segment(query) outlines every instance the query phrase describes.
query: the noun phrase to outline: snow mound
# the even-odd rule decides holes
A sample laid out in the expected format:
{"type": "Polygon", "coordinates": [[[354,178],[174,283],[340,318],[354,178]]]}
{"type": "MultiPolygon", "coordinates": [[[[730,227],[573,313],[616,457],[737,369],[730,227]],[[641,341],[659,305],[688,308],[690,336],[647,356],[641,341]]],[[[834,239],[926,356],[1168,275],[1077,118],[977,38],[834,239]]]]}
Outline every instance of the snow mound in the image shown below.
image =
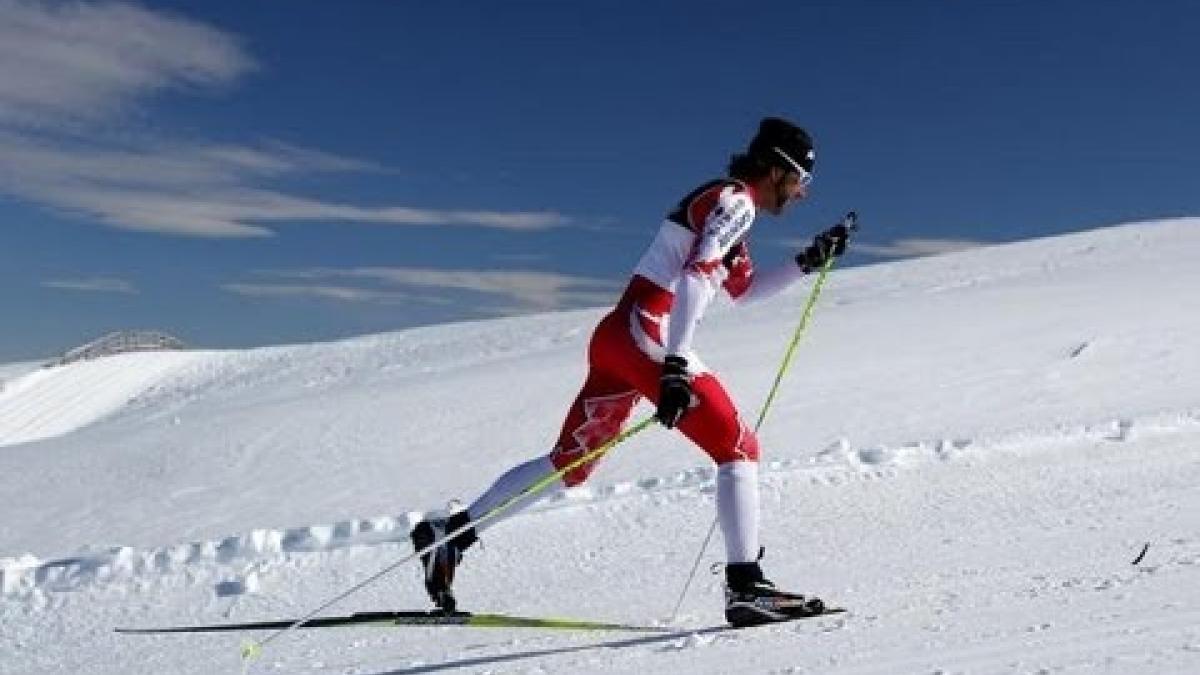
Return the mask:
{"type": "Polygon", "coordinates": [[[70,433],[106,417],[171,374],[200,356],[196,353],[180,352],[117,354],[116,355],[37,370],[9,381],[0,391],[0,447],[46,439],[70,433]]]}

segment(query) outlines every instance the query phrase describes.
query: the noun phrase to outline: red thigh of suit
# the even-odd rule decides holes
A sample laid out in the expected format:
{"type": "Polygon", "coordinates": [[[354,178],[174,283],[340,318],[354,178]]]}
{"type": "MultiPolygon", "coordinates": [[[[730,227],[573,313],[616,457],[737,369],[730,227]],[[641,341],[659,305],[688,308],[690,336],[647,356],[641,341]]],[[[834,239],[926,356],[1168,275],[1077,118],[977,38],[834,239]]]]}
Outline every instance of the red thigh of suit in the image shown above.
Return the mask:
{"type": "MultiPolygon", "coordinates": [[[[661,366],[637,347],[631,336],[624,311],[618,309],[603,319],[593,334],[589,347],[589,373],[581,390],[570,408],[551,457],[554,465],[560,469],[619,433],[634,407],[643,396],[656,403],[658,398],[661,366]]],[[[692,379],[693,396],[698,401],[683,417],[678,429],[700,447],[718,464],[739,460],[758,460],[758,444],[754,433],[744,425],[719,379],[713,373],[701,373],[692,379]]],[[[582,483],[595,467],[594,461],[564,475],[564,481],[569,487],[582,483]]]]}

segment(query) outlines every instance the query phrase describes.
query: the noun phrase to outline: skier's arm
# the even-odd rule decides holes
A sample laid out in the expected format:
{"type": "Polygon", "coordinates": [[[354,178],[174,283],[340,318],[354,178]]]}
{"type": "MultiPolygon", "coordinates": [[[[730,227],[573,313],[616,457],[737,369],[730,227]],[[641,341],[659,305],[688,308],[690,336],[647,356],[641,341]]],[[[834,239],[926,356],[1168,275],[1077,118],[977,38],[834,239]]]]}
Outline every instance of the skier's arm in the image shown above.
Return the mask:
{"type": "Polygon", "coordinates": [[[705,309],[714,297],[716,290],[716,284],[708,275],[689,271],[684,274],[677,287],[674,302],[670,316],[666,347],[666,353],[670,355],[682,355],[689,352],[697,324],[705,309]]]}
{"type": "Polygon", "coordinates": [[[728,280],[723,284],[726,292],[736,305],[755,302],[772,296],[780,292],[805,275],[805,270],[797,263],[786,264],[761,272],[753,269],[747,256],[744,262],[735,260],[728,280]]]}
{"type": "Polygon", "coordinates": [[[733,256],[729,262],[730,274],[724,283],[724,288],[736,304],[754,302],[775,295],[805,275],[824,266],[829,258],[841,255],[844,251],[857,218],[856,213],[852,212],[842,222],[817,235],[812,244],[795,256],[792,264],[786,264],[759,274],[754,270],[744,245],[733,256]]]}
{"type": "Polygon", "coordinates": [[[665,348],[668,355],[682,355],[689,352],[697,323],[723,281],[723,257],[748,232],[755,215],[753,203],[749,195],[729,187],[720,194],[716,205],[709,213],[684,268],[682,276],[676,287],[665,348]]]}

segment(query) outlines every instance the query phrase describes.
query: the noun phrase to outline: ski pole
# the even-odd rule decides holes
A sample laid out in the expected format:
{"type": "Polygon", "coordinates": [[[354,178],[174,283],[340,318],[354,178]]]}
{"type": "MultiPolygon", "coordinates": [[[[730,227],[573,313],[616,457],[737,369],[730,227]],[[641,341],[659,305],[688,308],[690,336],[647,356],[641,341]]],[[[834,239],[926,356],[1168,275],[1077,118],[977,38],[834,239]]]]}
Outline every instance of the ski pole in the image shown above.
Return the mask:
{"type": "Polygon", "coordinates": [[[509,498],[475,519],[465,524],[430,544],[391,564],[340,594],[327,601],[286,627],[280,629],[260,641],[247,640],[242,646],[243,673],[248,671],[250,663],[261,655],[265,646],[279,638],[309,622],[315,617],[347,597],[373,583],[408,562],[435,549],[473,527],[494,518],[525,497],[538,493],[575,469],[599,459],[616,446],[650,426],[657,419],[649,417],[631,426],[562,468],[550,473],[531,484],[518,494],[509,498]]]}
{"type": "MultiPolygon", "coordinates": [[[[759,431],[775,398],[786,371],[789,369],[799,342],[808,325],[814,308],[829,272],[833,267],[835,256],[830,256],[822,267],[805,305],[798,325],[789,343],[784,356],[765,401],[760,410],[754,429],[755,433],[759,431]]],[[[697,572],[699,566],[713,536],[719,520],[719,516],[714,518],[709,528],[672,612],[668,623],[674,623],[697,572]]],[[[849,211],[840,223],[851,231],[857,231],[857,212],[849,211]]]]}

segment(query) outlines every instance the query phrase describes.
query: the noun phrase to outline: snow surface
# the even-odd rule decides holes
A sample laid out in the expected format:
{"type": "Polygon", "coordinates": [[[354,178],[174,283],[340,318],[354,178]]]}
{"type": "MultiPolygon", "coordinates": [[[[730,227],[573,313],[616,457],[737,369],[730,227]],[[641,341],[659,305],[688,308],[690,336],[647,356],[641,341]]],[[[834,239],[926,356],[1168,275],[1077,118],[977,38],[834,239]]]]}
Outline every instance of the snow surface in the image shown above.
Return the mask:
{"type": "MultiPolygon", "coordinates": [[[[714,546],[673,630],[652,636],[490,629],[364,628],[295,632],[270,645],[253,671],[297,673],[556,672],[619,673],[1200,673],[1200,230],[1200,218],[1143,223],[833,273],[762,434],[765,570],[782,587],[820,595],[851,610],[847,614],[745,631],[721,630],[720,580],[706,571],[723,547],[714,546]],[[1138,566],[1130,563],[1146,541],[1150,550],[1138,566]]],[[[239,673],[239,636],[121,636],[112,628],[298,616],[411,552],[405,532],[422,510],[473,497],[508,466],[546,450],[584,373],[583,348],[600,309],[409,330],[339,342],[241,351],[131,354],[47,370],[0,365],[0,673],[239,673]]],[[[712,516],[712,466],[681,437],[654,427],[616,449],[587,485],[489,530],[460,570],[459,595],[470,610],[638,623],[665,622],[712,516]]],[[[699,333],[697,347],[751,417],[758,410],[811,285],[807,282],[760,306],[715,308],[699,333]]],[[[426,603],[415,566],[407,566],[332,608],[331,612],[423,608],[426,603]]]]}
{"type": "Polygon", "coordinates": [[[0,446],[35,441],[62,435],[92,423],[123,407],[130,399],[167,376],[175,369],[197,358],[198,354],[175,352],[115,356],[70,365],[40,369],[13,380],[0,389],[0,446]]]}

